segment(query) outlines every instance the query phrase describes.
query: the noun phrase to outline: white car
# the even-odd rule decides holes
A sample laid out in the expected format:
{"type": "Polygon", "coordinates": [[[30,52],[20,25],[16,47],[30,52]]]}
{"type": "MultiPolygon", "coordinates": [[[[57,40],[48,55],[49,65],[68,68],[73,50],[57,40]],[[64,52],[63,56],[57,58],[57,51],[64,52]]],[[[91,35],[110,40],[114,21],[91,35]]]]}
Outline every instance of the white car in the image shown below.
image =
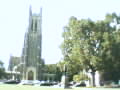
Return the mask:
{"type": "Polygon", "coordinates": [[[21,85],[34,85],[33,80],[23,80],[18,84],[21,85]]]}

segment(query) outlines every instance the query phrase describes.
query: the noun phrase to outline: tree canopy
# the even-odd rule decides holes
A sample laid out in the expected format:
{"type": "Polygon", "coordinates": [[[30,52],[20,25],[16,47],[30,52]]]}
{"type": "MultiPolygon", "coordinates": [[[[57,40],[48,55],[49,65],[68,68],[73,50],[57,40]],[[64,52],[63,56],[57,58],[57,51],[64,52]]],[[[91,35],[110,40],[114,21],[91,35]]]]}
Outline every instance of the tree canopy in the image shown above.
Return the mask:
{"type": "Polygon", "coordinates": [[[93,86],[95,86],[95,77],[94,77],[96,70],[101,71],[107,72],[111,71],[111,68],[114,72],[116,70],[120,71],[118,68],[120,67],[120,49],[120,44],[119,46],[120,40],[120,29],[119,25],[120,21],[120,16],[118,16],[114,13],[110,14],[107,14],[104,20],[101,20],[93,21],[89,19],[83,19],[79,20],[75,17],[71,17],[69,21],[68,25],[65,26],[63,34],[64,41],[61,46],[62,51],[64,56],[64,60],[68,62],[69,62],[70,69],[71,67],[75,67],[78,71],[84,68],[86,71],[91,70],[91,73],[93,77],[93,86]],[[71,64],[74,63],[76,64],[71,64]],[[81,69],[78,69],[79,68],[81,69]]]}
{"type": "Polygon", "coordinates": [[[0,79],[4,78],[6,74],[5,73],[5,69],[3,65],[4,64],[1,60],[0,63],[0,79]]]}

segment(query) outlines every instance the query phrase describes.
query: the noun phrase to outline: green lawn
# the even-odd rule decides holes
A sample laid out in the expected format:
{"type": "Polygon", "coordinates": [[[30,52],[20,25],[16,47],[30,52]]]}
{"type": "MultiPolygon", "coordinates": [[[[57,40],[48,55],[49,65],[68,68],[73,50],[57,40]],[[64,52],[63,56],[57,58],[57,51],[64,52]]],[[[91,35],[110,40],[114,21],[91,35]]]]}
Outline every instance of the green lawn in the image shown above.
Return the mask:
{"type": "MultiPolygon", "coordinates": [[[[57,88],[51,87],[47,86],[49,87],[45,86],[47,87],[43,86],[36,86],[22,85],[0,85],[0,90],[65,90],[62,88],[57,88]]],[[[72,89],[66,89],[69,90],[74,90],[72,89]]]]}
{"type": "MultiPolygon", "coordinates": [[[[65,88],[59,88],[49,87],[35,86],[19,85],[0,85],[0,90],[64,90],[64,89],[65,88]]],[[[120,90],[120,88],[114,88],[116,89],[108,88],[74,88],[70,89],[65,89],[65,90],[120,90]]]]}

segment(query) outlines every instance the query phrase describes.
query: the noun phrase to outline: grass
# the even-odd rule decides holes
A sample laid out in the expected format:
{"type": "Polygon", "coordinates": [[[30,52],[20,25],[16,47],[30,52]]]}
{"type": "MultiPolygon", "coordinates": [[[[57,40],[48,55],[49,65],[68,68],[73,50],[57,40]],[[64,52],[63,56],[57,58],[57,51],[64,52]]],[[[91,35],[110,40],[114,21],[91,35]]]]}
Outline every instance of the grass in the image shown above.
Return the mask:
{"type": "MultiPolygon", "coordinates": [[[[6,85],[0,85],[0,90],[65,90],[62,88],[56,88],[52,87],[54,88],[50,87],[39,86],[35,86],[23,85],[10,85],[4,84],[6,85]]],[[[74,90],[72,89],[65,89],[68,90],[74,90]]]]}
{"type": "MultiPolygon", "coordinates": [[[[48,87],[38,86],[34,86],[20,85],[11,85],[4,84],[0,85],[0,90],[65,90],[63,89],[65,88],[60,88],[48,87]]],[[[71,88],[73,89],[64,89],[66,90],[114,90],[113,88],[71,88]]],[[[115,88],[115,90],[116,90],[120,90],[120,88],[115,88]]]]}

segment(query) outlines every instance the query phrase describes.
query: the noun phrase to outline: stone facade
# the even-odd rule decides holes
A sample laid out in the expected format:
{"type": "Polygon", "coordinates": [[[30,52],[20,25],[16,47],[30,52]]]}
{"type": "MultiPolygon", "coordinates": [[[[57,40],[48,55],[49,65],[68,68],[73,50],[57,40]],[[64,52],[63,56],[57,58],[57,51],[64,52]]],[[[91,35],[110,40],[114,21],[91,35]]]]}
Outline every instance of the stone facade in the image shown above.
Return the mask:
{"type": "Polygon", "coordinates": [[[41,27],[42,21],[42,9],[40,9],[40,13],[38,14],[32,14],[32,11],[30,6],[29,13],[29,26],[27,32],[25,34],[24,44],[23,48],[22,55],[21,63],[20,63],[22,67],[21,74],[22,72],[22,79],[25,80],[41,80],[42,74],[42,70],[41,70],[43,62],[43,60],[41,58],[41,51],[42,35],[41,27]]]}

